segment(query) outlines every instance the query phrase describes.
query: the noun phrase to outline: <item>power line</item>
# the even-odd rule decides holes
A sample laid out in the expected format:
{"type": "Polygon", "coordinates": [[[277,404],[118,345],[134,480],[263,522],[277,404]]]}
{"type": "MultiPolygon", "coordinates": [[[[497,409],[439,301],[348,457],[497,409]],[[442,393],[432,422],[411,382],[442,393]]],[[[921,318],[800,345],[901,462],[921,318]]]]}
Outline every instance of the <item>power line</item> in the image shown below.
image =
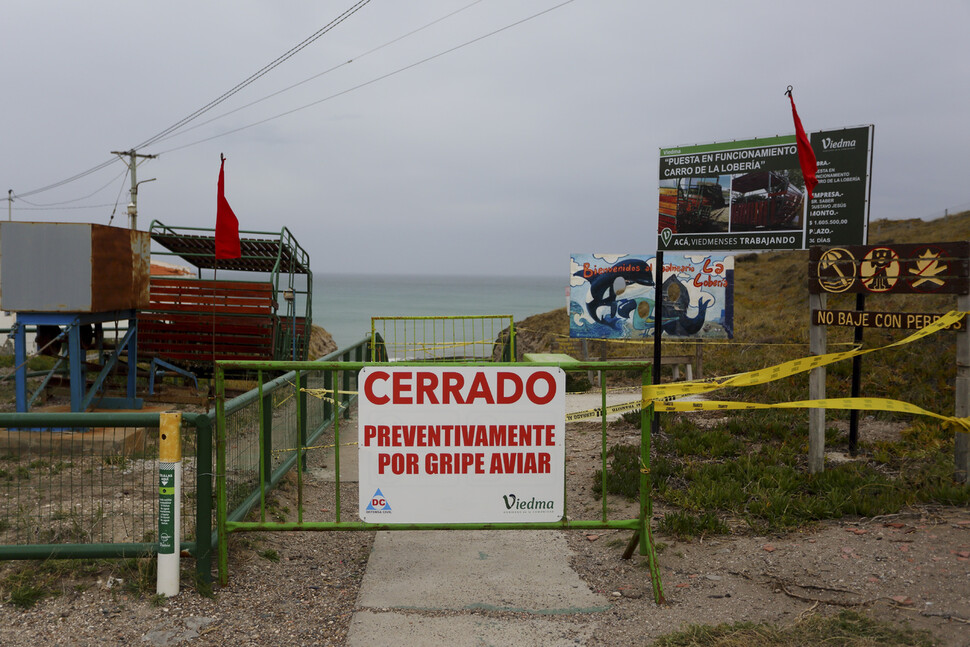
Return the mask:
{"type": "Polygon", "coordinates": [[[106,204],[86,205],[51,207],[19,207],[12,209],[15,211],[51,211],[74,210],[78,210],[100,208],[112,207],[111,202],[106,204]]]}
{"type": "Polygon", "coordinates": [[[248,129],[298,112],[344,95],[376,83],[476,43],[539,17],[573,2],[575,0],[566,0],[559,4],[488,33],[390,72],[305,105],[209,137],[168,149],[161,154],[169,153],[187,148],[248,129]]]}
{"type": "MultiPolygon", "coordinates": [[[[109,218],[108,225],[110,226],[117,212],[118,205],[125,187],[124,180],[123,180],[120,188],[113,208],[111,214],[109,218]]],[[[128,174],[130,171],[130,166],[126,165],[126,170],[124,174],[126,180],[128,174]]]]}
{"type": "Polygon", "coordinates": [[[205,121],[169,134],[156,140],[156,143],[170,139],[177,136],[182,135],[274,97],[278,96],[362,59],[367,56],[427,29],[480,3],[485,0],[474,0],[473,2],[432,21],[420,27],[340,63],[298,82],[239,107],[211,118],[205,121]]]}
{"type": "MultiPolygon", "coordinates": [[[[221,103],[287,60],[341,23],[371,1],[369,0],[358,0],[355,4],[329,23],[297,45],[286,52],[219,97],[132,149],[139,149],[148,146],[221,103]]],[[[21,193],[14,193],[13,196],[19,199],[57,188],[83,178],[119,161],[117,157],[108,160],[77,174],[54,183],[37,188],[21,193]]]]}
{"type": "Polygon", "coordinates": [[[68,204],[89,198],[95,195],[109,186],[113,183],[120,177],[127,174],[128,170],[126,167],[126,170],[112,178],[110,181],[86,196],[81,197],[54,203],[39,204],[23,199],[23,195],[15,194],[15,195],[20,201],[32,206],[41,208],[52,207],[68,204]]]}
{"type": "MultiPolygon", "coordinates": [[[[295,113],[376,83],[520,25],[572,3],[574,0],[565,1],[498,29],[383,75],[310,103],[246,125],[209,137],[163,151],[158,155],[180,150],[221,137],[236,133],[295,113]]],[[[342,14],[309,37],[219,97],[134,148],[141,148],[171,137],[186,124],[212,109],[260,78],[287,60],[344,21],[371,1],[360,0],[342,14]]],[[[206,122],[207,123],[282,93],[341,67],[399,41],[448,18],[482,1],[475,1],[424,26],[366,52],[356,57],[296,84],[206,122]]],[[[63,180],[22,193],[15,193],[11,196],[26,202],[24,197],[50,190],[75,181],[101,170],[121,160],[115,157],[63,180]]],[[[101,208],[113,205],[107,204],[72,208],[101,208]]],[[[24,210],[41,210],[49,207],[38,207],[24,210]]],[[[58,204],[64,204],[82,199],[78,198],[58,204]]]]}
{"type": "Polygon", "coordinates": [[[24,197],[47,191],[64,185],[82,178],[105,168],[118,161],[118,158],[112,158],[93,167],[87,170],[65,179],[45,186],[21,193],[16,193],[13,195],[19,199],[23,199],[24,197]]]}
{"type": "Polygon", "coordinates": [[[356,4],[309,37],[226,92],[219,97],[152,137],[133,148],[140,149],[150,145],[215,107],[260,78],[311,44],[365,6],[371,0],[359,0],[356,4]]]}

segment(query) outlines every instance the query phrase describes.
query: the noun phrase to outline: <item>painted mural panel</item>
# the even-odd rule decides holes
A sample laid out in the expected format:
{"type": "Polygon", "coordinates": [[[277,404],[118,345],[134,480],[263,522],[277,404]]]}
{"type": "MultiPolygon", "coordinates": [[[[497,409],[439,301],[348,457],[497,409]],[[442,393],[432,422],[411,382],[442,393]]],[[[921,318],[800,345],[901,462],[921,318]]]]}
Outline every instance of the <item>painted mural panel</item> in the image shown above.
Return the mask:
{"type": "MultiPolygon", "coordinates": [[[[569,299],[570,337],[596,339],[644,339],[653,337],[656,319],[655,306],[657,271],[656,256],[637,254],[572,254],[571,258],[569,299]]],[[[663,312],[661,323],[664,338],[724,339],[733,337],[733,256],[720,253],[698,252],[663,255],[662,289],[663,293],[663,312]]]]}

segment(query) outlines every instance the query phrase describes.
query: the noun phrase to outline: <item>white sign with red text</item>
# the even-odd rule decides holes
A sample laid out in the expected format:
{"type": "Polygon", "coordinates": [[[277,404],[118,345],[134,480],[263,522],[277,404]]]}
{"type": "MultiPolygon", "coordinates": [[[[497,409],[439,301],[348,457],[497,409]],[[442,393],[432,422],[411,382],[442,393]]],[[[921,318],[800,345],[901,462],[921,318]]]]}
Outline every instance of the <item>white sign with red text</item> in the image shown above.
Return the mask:
{"type": "Polygon", "coordinates": [[[474,523],[559,521],[564,517],[565,409],[565,374],[560,368],[370,366],[362,368],[359,378],[359,514],[362,521],[374,523],[474,523]]]}

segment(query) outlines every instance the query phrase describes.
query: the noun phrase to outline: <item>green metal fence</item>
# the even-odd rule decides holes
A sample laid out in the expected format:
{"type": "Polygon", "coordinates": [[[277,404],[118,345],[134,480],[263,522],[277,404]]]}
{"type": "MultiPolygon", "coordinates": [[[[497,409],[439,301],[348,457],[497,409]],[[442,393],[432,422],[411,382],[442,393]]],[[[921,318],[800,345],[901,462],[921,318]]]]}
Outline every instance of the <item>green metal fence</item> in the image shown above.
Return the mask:
{"type": "MultiPolygon", "coordinates": [[[[158,441],[159,413],[21,413],[0,415],[0,559],[101,558],[155,555],[157,551],[158,503],[158,441]]],[[[206,579],[211,577],[212,516],[212,415],[187,413],[182,416],[184,495],[181,535],[184,540],[181,547],[197,558],[197,569],[206,579]]]]}
{"type": "MultiPolygon", "coordinates": [[[[159,413],[44,413],[0,414],[0,559],[148,557],[157,554],[159,413]]],[[[268,488],[277,483],[296,462],[294,453],[279,451],[301,440],[311,441],[334,423],[335,403],[308,397],[297,388],[296,375],[290,372],[224,404],[224,425],[232,439],[221,471],[230,487],[228,520],[244,519],[268,488]]],[[[213,480],[215,411],[204,414],[182,413],[183,492],[181,522],[181,549],[195,557],[197,574],[205,582],[211,581],[211,556],[216,540],[213,480]]],[[[342,392],[339,409],[344,412],[354,399],[355,375],[348,373],[333,380],[332,374],[318,372],[300,379],[300,385],[316,389],[332,389],[335,383],[342,392]]],[[[367,355],[369,340],[365,339],[350,347],[327,356],[323,360],[360,361],[367,355]]]]}
{"type": "MultiPolygon", "coordinates": [[[[217,414],[224,423],[222,452],[217,456],[217,468],[226,496],[225,516],[230,522],[241,521],[258,503],[265,507],[265,493],[274,487],[297,463],[298,452],[292,448],[305,447],[317,441],[328,428],[338,426],[335,413],[345,413],[356,398],[356,371],[291,371],[264,383],[265,371],[258,370],[259,387],[232,400],[224,401],[224,372],[217,366],[217,414]],[[335,383],[340,393],[338,401],[308,397],[306,389],[332,391],[335,383]]],[[[359,362],[365,354],[367,342],[363,342],[316,362],[297,362],[301,366],[330,366],[337,355],[346,358],[345,365],[353,357],[359,362]]],[[[276,374],[294,364],[288,361],[266,371],[276,374]]]]}
{"type": "Polygon", "coordinates": [[[515,333],[513,317],[509,315],[470,315],[466,316],[380,316],[371,318],[371,336],[377,342],[372,346],[371,361],[481,361],[515,361],[515,333]]]}
{"type": "MultiPolygon", "coordinates": [[[[626,528],[639,532],[641,552],[649,551],[651,565],[655,564],[649,532],[649,417],[642,411],[641,453],[645,468],[641,478],[640,515],[635,519],[609,519],[605,498],[600,519],[567,519],[554,523],[508,524],[379,525],[360,523],[354,510],[348,522],[341,507],[339,452],[335,453],[335,507],[332,522],[305,521],[302,503],[302,477],[306,452],[318,442],[331,447],[341,445],[341,420],[356,400],[357,375],[373,347],[367,339],[315,362],[221,363],[217,367],[217,411],[206,414],[182,413],[183,486],[181,548],[195,557],[198,576],[206,582],[211,578],[211,552],[218,542],[226,559],[228,533],[246,530],[340,530],[465,528],[566,529],[626,528]],[[291,524],[267,522],[266,496],[291,469],[296,471],[299,494],[298,522],[291,524]],[[226,402],[224,370],[235,367],[258,371],[260,387],[226,402]],[[256,522],[244,521],[255,507],[261,508],[256,522]],[[215,506],[213,475],[217,475],[219,506],[215,506]],[[217,420],[219,431],[215,448],[212,435],[217,420]]],[[[151,556],[157,553],[158,495],[158,413],[48,413],[0,414],[0,559],[91,558],[151,556]]],[[[643,363],[575,362],[561,368],[568,371],[642,371],[646,380],[647,369],[643,363]]],[[[603,378],[603,463],[606,467],[606,382],[603,378]]],[[[226,577],[228,563],[220,562],[220,577],[226,577]]],[[[657,574],[654,591],[662,595],[657,574]]]]}
{"type": "MultiPolygon", "coordinates": [[[[628,555],[639,545],[640,553],[647,556],[656,600],[664,599],[650,528],[652,513],[650,466],[652,407],[641,408],[639,513],[636,518],[610,519],[606,495],[602,499],[602,511],[598,519],[574,519],[565,511],[562,520],[554,522],[494,523],[376,524],[359,521],[354,501],[348,513],[341,508],[341,470],[339,462],[341,439],[340,414],[323,426],[308,420],[306,396],[308,389],[323,389],[327,396],[348,406],[356,397],[356,374],[368,364],[358,361],[278,362],[216,362],[216,444],[218,563],[220,583],[228,582],[228,534],[243,531],[321,531],[479,529],[553,529],[570,530],[627,529],[635,532],[627,551],[628,555]],[[330,520],[304,518],[302,473],[308,449],[335,448],[335,509],[327,515],[330,520]],[[295,466],[297,475],[297,522],[278,522],[266,520],[267,495],[287,470],[295,466]],[[255,397],[224,402],[225,370],[265,372],[292,371],[262,386],[255,397]],[[295,417],[297,431],[290,429],[284,439],[276,430],[279,415],[295,417]],[[261,512],[257,521],[244,521],[247,511],[259,504],[261,512]],[[247,423],[241,424],[236,418],[245,415],[247,423]],[[279,456],[287,456],[278,466],[279,456]],[[290,414],[279,412],[289,407],[290,414]]],[[[567,364],[535,363],[530,366],[558,367],[568,372],[599,372],[603,403],[597,412],[602,424],[602,491],[607,492],[607,376],[611,373],[640,373],[643,386],[650,383],[651,365],[640,362],[571,362],[567,364]]],[[[451,362],[447,366],[482,366],[481,362],[451,362]]],[[[428,363],[401,362],[395,366],[428,365],[428,363]]],[[[336,406],[324,399],[319,407],[336,406]]],[[[508,362],[488,366],[517,366],[508,362]]]]}

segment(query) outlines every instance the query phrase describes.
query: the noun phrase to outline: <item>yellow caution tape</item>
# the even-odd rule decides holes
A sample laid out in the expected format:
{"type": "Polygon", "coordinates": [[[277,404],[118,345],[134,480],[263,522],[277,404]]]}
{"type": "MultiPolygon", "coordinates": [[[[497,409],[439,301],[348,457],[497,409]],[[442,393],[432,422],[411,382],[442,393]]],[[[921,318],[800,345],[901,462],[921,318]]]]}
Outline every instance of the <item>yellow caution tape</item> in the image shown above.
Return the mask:
{"type": "MultiPolygon", "coordinates": [[[[647,385],[642,388],[643,397],[641,402],[631,402],[607,407],[607,413],[635,410],[653,404],[657,412],[693,411],[744,410],[778,408],[817,408],[855,410],[878,410],[899,412],[934,417],[956,427],[958,431],[970,433],[970,419],[942,415],[902,401],[883,398],[834,398],[770,404],[716,401],[676,401],[677,396],[706,393],[722,388],[758,385],[864,354],[904,345],[940,331],[960,320],[968,313],[951,311],[932,324],[923,328],[901,340],[879,348],[833,353],[794,360],[763,369],[734,375],[692,382],[663,385],[647,385]]],[[[567,414],[567,422],[598,417],[604,413],[601,408],[567,414]]]]}
{"type": "Polygon", "coordinates": [[[735,375],[683,383],[660,385],[643,386],[643,399],[649,401],[669,399],[682,395],[706,393],[723,388],[759,385],[857,356],[904,345],[925,337],[944,329],[958,321],[967,313],[951,311],[932,324],[923,328],[901,340],[882,347],[863,350],[862,349],[814,356],[793,360],[763,369],[735,375]]]}
{"type": "MultiPolygon", "coordinates": [[[[588,419],[601,417],[604,412],[603,407],[598,408],[568,413],[566,415],[566,422],[573,422],[588,419]]],[[[642,407],[640,400],[631,402],[607,406],[605,410],[606,415],[617,413],[640,410],[642,407]]]]}
{"type": "Polygon", "coordinates": [[[331,389],[313,388],[303,388],[300,390],[318,399],[327,401],[332,403],[336,400],[332,397],[328,397],[328,394],[345,395],[357,395],[358,391],[336,391],[331,389]]]}
{"type": "MultiPolygon", "coordinates": [[[[746,341],[742,342],[731,340],[704,339],[703,346],[721,345],[742,346],[771,346],[775,347],[788,346],[807,346],[808,342],[756,342],[746,341]]],[[[647,346],[653,346],[655,342],[652,335],[646,338],[638,339],[619,339],[615,338],[603,339],[594,339],[598,343],[617,344],[647,346]]],[[[516,327],[516,334],[524,332],[531,332],[545,334],[563,340],[566,345],[577,340],[565,333],[548,333],[544,330],[521,327],[516,327]]],[[[693,343],[689,341],[677,341],[670,340],[662,342],[666,345],[677,346],[693,343]]],[[[836,346],[854,346],[855,342],[836,342],[829,345],[836,346]]],[[[643,358],[649,362],[651,358],[643,358]]]]}
{"type": "Polygon", "coordinates": [[[884,398],[849,397],[798,401],[769,404],[717,401],[658,401],[653,403],[656,412],[677,412],[700,411],[745,410],[781,408],[791,409],[798,408],[815,408],[874,411],[874,410],[898,412],[933,417],[958,427],[958,431],[970,434],[970,418],[964,418],[942,415],[902,401],[884,398]]]}
{"type": "MultiPolygon", "coordinates": [[[[653,404],[656,412],[682,412],[705,411],[744,410],[782,408],[790,409],[799,408],[818,408],[847,410],[890,411],[927,416],[943,420],[945,424],[955,425],[960,432],[970,433],[970,418],[962,418],[938,414],[909,403],[892,399],[859,397],[861,398],[835,398],[798,401],[770,404],[721,401],[697,401],[669,400],[648,402],[647,405],[653,404]]],[[[602,408],[567,413],[566,422],[572,422],[602,416],[602,408]]],[[[607,414],[641,409],[644,403],[637,401],[606,407],[607,414]]]]}
{"type": "MultiPolygon", "coordinates": [[[[290,448],[276,449],[271,452],[274,454],[293,452],[304,450],[329,449],[337,447],[339,445],[331,444],[329,445],[322,445],[308,446],[301,448],[290,448]]],[[[358,445],[358,442],[351,442],[347,443],[341,443],[339,446],[354,446],[358,445]]]]}

